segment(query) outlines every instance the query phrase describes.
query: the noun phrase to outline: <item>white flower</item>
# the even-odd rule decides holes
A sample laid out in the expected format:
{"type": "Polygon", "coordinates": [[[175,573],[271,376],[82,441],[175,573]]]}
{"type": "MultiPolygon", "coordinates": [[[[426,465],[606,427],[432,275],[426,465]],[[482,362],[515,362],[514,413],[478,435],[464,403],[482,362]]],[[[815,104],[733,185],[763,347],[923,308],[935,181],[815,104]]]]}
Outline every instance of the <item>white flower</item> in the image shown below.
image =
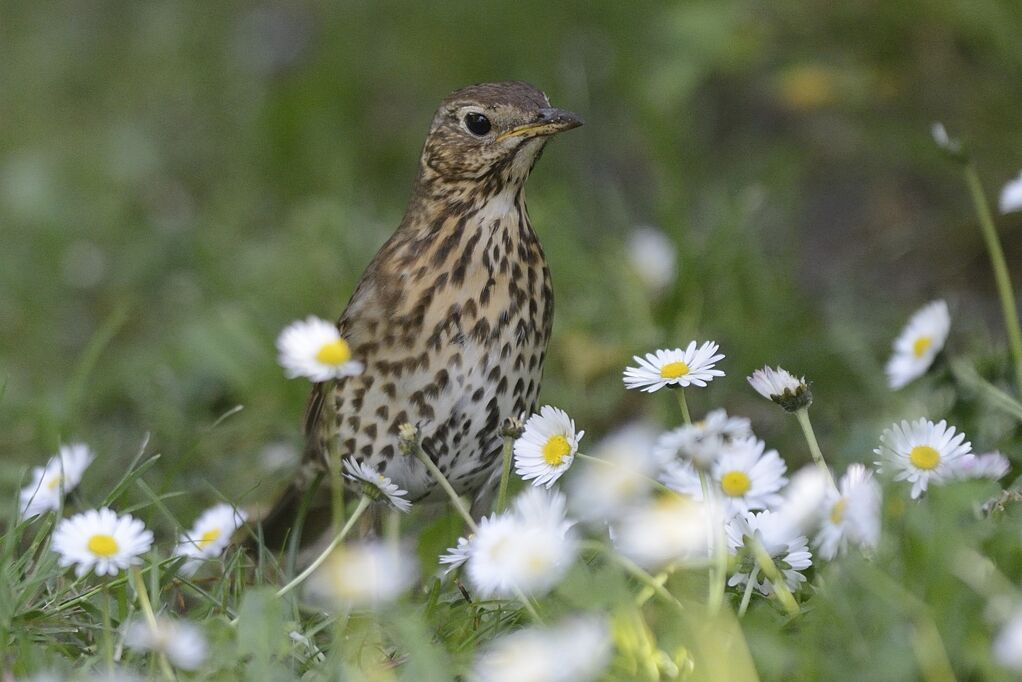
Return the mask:
{"type": "Polygon", "coordinates": [[[346,478],[363,484],[363,491],[367,492],[371,497],[378,498],[382,496],[399,511],[408,512],[411,508],[411,503],[405,498],[407,491],[400,488],[387,477],[381,474],[373,467],[365,463],[356,461],[353,457],[347,457],[343,462],[346,478]]]}
{"type": "Polygon", "coordinates": [[[189,622],[162,617],[157,617],[155,629],[146,620],[136,619],[128,624],[125,633],[125,645],[132,649],[150,651],[164,654],[172,665],[184,670],[197,670],[207,658],[207,643],[200,629],[189,622]]]}
{"type": "Polygon", "coordinates": [[[893,473],[896,481],[906,480],[912,484],[911,497],[916,500],[925,490],[930,481],[939,484],[953,477],[957,461],[971,452],[971,444],[965,441],[965,433],[958,433],[943,420],[936,424],[923,418],[913,422],[903,421],[892,426],[882,433],[880,445],[874,452],[882,458],[876,464],[882,473],[893,473]]]}
{"type": "Polygon", "coordinates": [[[958,139],[950,137],[943,123],[939,122],[934,122],[931,126],[931,134],[934,141],[940,149],[954,156],[958,156],[961,152],[961,144],[958,139]]]}
{"type": "Polygon", "coordinates": [[[179,570],[185,576],[193,575],[205,560],[218,557],[229,544],[233,535],[243,524],[247,518],[247,513],[228,504],[217,504],[204,512],[195,522],[191,530],[181,536],[174,552],[174,556],[188,557],[179,570]]]}
{"type": "Polygon", "coordinates": [[[603,620],[591,617],[577,617],[550,628],[527,628],[499,638],[486,647],[477,659],[470,678],[471,682],[589,682],[598,678],[607,666],[611,652],[611,640],[608,626],[603,620]]]}
{"type": "Polygon", "coordinates": [[[684,425],[660,436],[654,449],[654,454],[661,466],[668,466],[676,460],[691,462],[697,469],[709,469],[725,445],[736,440],[752,436],[750,420],[743,417],[729,416],[724,409],[718,408],[708,413],[704,419],[690,425],[684,425]]]}
{"type": "Polygon", "coordinates": [[[94,455],[87,445],[79,443],[73,443],[59,447],[58,453],[48,461],[44,467],[35,467],[32,472],[32,482],[20,491],[20,509],[23,517],[30,517],[44,512],[50,509],[57,509],[62,501],[62,494],[66,494],[75,489],[80,482],[85,471],[94,459],[94,455]]]}
{"type": "Polygon", "coordinates": [[[471,540],[475,536],[471,535],[468,537],[459,537],[456,546],[448,549],[446,553],[442,554],[439,558],[439,563],[448,566],[444,572],[445,576],[461,566],[469,560],[471,549],[471,540]]]}
{"type": "Polygon", "coordinates": [[[76,575],[80,577],[94,569],[97,576],[117,574],[121,570],[141,563],[140,556],[149,550],[153,541],[153,533],[146,529],[143,523],[128,514],[118,517],[111,509],[103,508],[98,510],[90,510],[59,521],[53,535],[51,548],[60,555],[58,564],[62,567],[75,565],[76,575]]]}
{"type": "Polygon", "coordinates": [[[915,312],[904,329],[894,342],[892,355],[888,361],[885,370],[890,388],[899,389],[925,373],[944,346],[949,333],[951,321],[947,303],[943,300],[937,300],[928,304],[915,312]]]}
{"type": "MultiPolygon", "coordinates": [[[[751,510],[774,508],[784,499],[779,492],[786,482],[786,466],[776,450],[765,450],[764,442],[754,437],[746,437],[725,445],[720,451],[709,472],[714,491],[725,508],[727,517],[751,510]]],[[[677,463],[667,467],[660,480],[671,489],[699,500],[703,499],[701,483],[697,471],[687,463],[677,463]]]]}
{"type": "Polygon", "coordinates": [[[385,543],[371,541],[343,546],[334,551],[314,574],[310,580],[308,589],[313,596],[327,599],[340,611],[352,608],[365,608],[377,610],[395,601],[413,585],[417,575],[418,559],[404,548],[385,543]]]}
{"type": "Polygon", "coordinates": [[[830,476],[818,466],[814,464],[805,466],[794,474],[790,482],[783,492],[783,500],[775,511],[780,518],[780,523],[788,523],[793,535],[807,535],[815,530],[820,521],[821,514],[828,496],[834,489],[830,476]]]}
{"type": "Polygon", "coordinates": [[[651,227],[640,227],[631,233],[627,242],[627,254],[630,265],[645,287],[653,293],[657,293],[669,287],[674,282],[676,271],[676,245],[661,231],[651,227]]]}
{"type": "Polygon", "coordinates": [[[1018,211],[1022,211],[1022,172],[1018,177],[1004,185],[1000,196],[999,207],[1002,214],[1005,214],[1018,211]]]}
{"type": "Polygon", "coordinates": [[[573,563],[577,552],[577,541],[571,529],[572,523],[564,517],[565,500],[561,493],[531,488],[516,501],[513,512],[482,519],[477,532],[469,543],[468,578],[483,597],[515,597],[519,591],[530,595],[544,595],[558,583],[573,563]]]}
{"type": "Polygon", "coordinates": [[[569,503],[576,517],[588,521],[607,521],[615,517],[629,504],[647,494],[655,483],[658,467],[653,451],[657,432],[640,424],[633,424],[622,428],[606,437],[596,445],[589,455],[597,461],[585,461],[576,470],[576,475],[569,479],[569,503]]]}
{"type": "Polygon", "coordinates": [[[951,477],[958,479],[970,479],[987,478],[993,480],[998,480],[1008,473],[1010,466],[1009,460],[998,452],[977,455],[968,454],[955,461],[952,466],[951,477]]]}
{"type": "Polygon", "coordinates": [[[878,545],[880,533],[881,488],[871,472],[864,465],[856,463],[849,466],[844,476],[840,479],[837,490],[831,490],[824,504],[824,510],[820,530],[815,539],[819,557],[830,561],[846,551],[849,543],[871,551],[878,545]]]}
{"type": "Polygon", "coordinates": [[[614,544],[621,553],[647,569],[656,570],[668,564],[705,561],[709,555],[711,543],[713,523],[723,521],[704,504],[682,495],[664,494],[627,510],[613,529],[614,544]]]}
{"type": "Polygon", "coordinates": [[[999,631],[994,640],[992,649],[994,658],[998,664],[1013,671],[1022,673],[1022,609],[1018,609],[999,631]]]}
{"type": "MultiPolygon", "coordinates": [[[[802,572],[812,565],[812,555],[808,548],[808,542],[805,536],[795,535],[792,526],[776,513],[769,511],[755,513],[747,513],[734,517],[726,526],[728,544],[734,555],[739,548],[744,546],[748,538],[753,537],[760,543],[781,571],[790,590],[795,591],[806,579],[802,572]]],[[[754,564],[747,559],[736,567],[736,571],[728,581],[729,586],[745,585],[749,582],[754,564]]],[[[768,579],[757,580],[755,588],[765,595],[772,594],[773,588],[768,579]]],[[[757,575],[762,579],[762,572],[757,575]]]]}
{"type": "Polygon", "coordinates": [[[635,355],[633,359],[638,363],[638,367],[627,367],[624,371],[624,383],[627,389],[638,389],[651,393],[670,385],[685,387],[692,385],[703,387],[715,377],[724,376],[724,372],[714,368],[716,363],[726,356],[717,353],[719,347],[715,342],[707,341],[697,348],[697,341],[691,341],[685,350],[679,348],[672,350],[659,349],[654,353],[646,354],[644,359],[635,355]]]}
{"type": "Polygon", "coordinates": [[[807,407],[811,404],[813,399],[812,394],[804,378],[798,378],[783,368],[773,368],[766,366],[755,371],[747,379],[748,383],[762,396],[782,406],[786,411],[793,412],[807,407]]]}
{"type": "Polygon", "coordinates": [[[574,421],[562,410],[549,406],[543,406],[538,414],[533,414],[525,424],[523,433],[514,443],[515,471],[525,480],[532,480],[534,486],[545,485],[548,489],[571,465],[585,431],[576,432],[574,421]]]}
{"type": "Polygon", "coordinates": [[[281,332],[277,340],[277,346],[279,353],[279,362],[289,378],[304,377],[316,382],[361,374],[364,369],[363,363],[353,360],[351,349],[346,340],[342,338],[335,325],[310,315],[306,320],[293,322],[281,332]]]}

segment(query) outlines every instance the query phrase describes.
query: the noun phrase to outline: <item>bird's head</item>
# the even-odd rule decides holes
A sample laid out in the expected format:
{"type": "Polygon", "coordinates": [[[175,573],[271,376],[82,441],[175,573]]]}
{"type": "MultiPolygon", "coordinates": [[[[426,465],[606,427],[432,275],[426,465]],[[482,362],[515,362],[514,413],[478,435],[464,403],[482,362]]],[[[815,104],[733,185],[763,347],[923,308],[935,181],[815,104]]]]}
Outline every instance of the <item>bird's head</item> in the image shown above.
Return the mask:
{"type": "Polygon", "coordinates": [[[422,179],[444,182],[492,182],[496,186],[519,186],[524,182],[548,138],[552,135],[582,125],[581,119],[573,113],[552,107],[546,94],[526,82],[501,82],[473,85],[454,92],[442,102],[435,115],[422,154],[422,179]]]}

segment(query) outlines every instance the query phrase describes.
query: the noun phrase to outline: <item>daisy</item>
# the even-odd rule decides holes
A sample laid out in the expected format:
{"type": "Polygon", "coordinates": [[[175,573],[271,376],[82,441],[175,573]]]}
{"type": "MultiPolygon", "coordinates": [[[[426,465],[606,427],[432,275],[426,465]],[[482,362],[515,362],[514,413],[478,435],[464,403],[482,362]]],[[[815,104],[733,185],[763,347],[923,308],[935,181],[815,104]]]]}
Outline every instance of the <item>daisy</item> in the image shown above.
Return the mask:
{"type": "Polygon", "coordinates": [[[1002,214],[1006,214],[1018,211],[1022,211],[1022,172],[1018,177],[1004,185],[1000,196],[999,207],[1002,214]]]}
{"type": "Polygon", "coordinates": [[[931,135],[934,141],[940,149],[946,152],[953,157],[957,157],[961,155],[962,148],[959,140],[950,136],[942,122],[934,122],[931,126],[931,135]]]}
{"type": "Polygon", "coordinates": [[[718,354],[719,347],[715,342],[707,341],[697,348],[697,341],[691,341],[685,350],[679,348],[672,350],[659,349],[654,353],[647,353],[644,359],[637,356],[632,358],[638,363],[638,367],[626,367],[623,378],[626,388],[631,389],[637,388],[645,392],[654,392],[666,386],[674,386],[687,387],[691,385],[703,387],[715,377],[724,376],[724,372],[714,368],[716,363],[724,358],[724,354],[718,354]]]}
{"type": "Polygon", "coordinates": [[[207,643],[200,629],[189,622],[162,617],[157,617],[155,629],[143,619],[132,620],[128,625],[125,632],[125,645],[132,649],[155,652],[164,654],[172,665],[183,670],[197,670],[207,658],[207,643]]]}
{"type": "Polygon", "coordinates": [[[724,446],[740,439],[753,436],[749,418],[729,416],[724,409],[718,408],[708,413],[704,419],[690,425],[684,425],[660,436],[654,448],[654,455],[663,467],[677,460],[690,462],[698,469],[709,469],[724,446]]]}
{"type": "Polygon", "coordinates": [[[653,453],[657,433],[644,425],[634,424],[625,427],[609,435],[599,442],[589,454],[596,461],[586,462],[569,481],[569,503],[576,517],[588,521],[607,521],[617,517],[625,507],[646,495],[654,485],[659,467],[653,453]]]}
{"type": "Polygon", "coordinates": [[[85,471],[94,459],[94,455],[87,445],[79,443],[73,443],[59,447],[58,453],[48,461],[44,467],[34,467],[32,473],[32,482],[20,491],[20,508],[22,516],[27,518],[59,507],[64,495],[75,489],[80,482],[85,471]]]}
{"type": "Polygon", "coordinates": [[[827,561],[845,552],[850,543],[870,551],[878,545],[880,532],[881,488],[871,472],[863,464],[851,464],[839,482],[837,490],[831,489],[824,504],[824,511],[820,530],[816,536],[815,541],[819,556],[827,561]]]}
{"type": "Polygon", "coordinates": [[[776,403],[789,412],[794,412],[809,407],[814,399],[804,377],[798,378],[783,368],[773,368],[766,366],[755,371],[747,379],[748,383],[762,396],[776,403]]]}
{"type": "MultiPolygon", "coordinates": [[[[727,541],[732,554],[737,554],[739,548],[745,547],[750,538],[755,538],[772,558],[785,578],[785,583],[793,593],[806,579],[802,572],[812,565],[812,555],[808,548],[808,541],[805,536],[795,535],[792,526],[776,513],[769,511],[763,511],[756,513],[748,512],[733,518],[726,526],[727,541]]],[[[728,586],[738,586],[747,584],[752,577],[754,563],[747,560],[736,565],[736,571],[728,581],[728,586]]],[[[763,595],[770,595],[774,589],[767,579],[756,583],[755,588],[763,595]]]]}
{"type": "Polygon", "coordinates": [[[597,679],[604,671],[610,659],[612,642],[608,625],[603,619],[592,617],[577,617],[550,628],[527,628],[496,639],[478,656],[469,680],[475,682],[587,682],[597,679]]]}
{"type": "Polygon", "coordinates": [[[411,509],[411,503],[406,499],[407,491],[399,488],[396,484],[392,483],[391,479],[381,474],[372,466],[356,460],[352,457],[348,457],[343,462],[345,473],[347,479],[361,483],[363,493],[374,499],[385,498],[393,506],[400,511],[407,512],[411,509]]]}
{"type": "Polygon", "coordinates": [[[467,562],[470,556],[471,548],[471,542],[474,536],[471,535],[467,537],[459,537],[456,546],[449,549],[439,557],[439,564],[448,566],[444,571],[445,576],[458,568],[467,562]]]}
{"type": "Polygon", "coordinates": [[[417,560],[406,549],[382,542],[364,542],[340,547],[331,554],[310,580],[308,589],[313,596],[326,599],[340,611],[356,608],[365,608],[377,610],[395,601],[413,585],[417,576],[417,560]]]}
{"type": "Polygon", "coordinates": [[[62,567],[75,565],[75,573],[79,578],[94,569],[97,576],[114,575],[121,570],[141,563],[140,556],[149,550],[153,541],[153,533],[146,529],[143,523],[128,514],[118,517],[111,509],[103,508],[98,510],[89,510],[60,521],[53,534],[51,548],[60,555],[58,564],[62,567]]]}
{"type": "Polygon", "coordinates": [[[965,441],[965,433],[958,433],[943,420],[936,424],[923,418],[913,422],[903,421],[892,426],[882,433],[880,445],[874,452],[882,458],[876,464],[879,470],[885,473],[893,473],[896,481],[906,480],[912,484],[911,497],[916,500],[926,489],[929,482],[942,483],[952,477],[959,459],[969,454],[971,450],[971,443],[965,441]]]}
{"type": "Polygon", "coordinates": [[[631,267],[647,290],[655,294],[664,290],[674,282],[676,271],[676,245],[661,231],[651,227],[640,227],[631,233],[627,242],[626,251],[631,267]]]}
{"type": "Polygon", "coordinates": [[[999,631],[994,640],[992,649],[994,658],[998,664],[1013,671],[1022,673],[1022,608],[1015,611],[1012,616],[999,631]]]}
{"type": "Polygon", "coordinates": [[[669,564],[702,561],[708,559],[710,546],[711,511],[703,504],[683,495],[665,494],[627,510],[613,528],[613,542],[621,553],[647,569],[657,570],[669,564]]]}
{"type": "Polygon", "coordinates": [[[513,513],[484,518],[470,544],[467,572],[470,582],[485,597],[513,598],[519,592],[529,595],[543,595],[558,583],[573,563],[577,552],[577,541],[571,530],[571,523],[563,517],[564,496],[533,489],[540,496],[548,496],[543,502],[537,496],[517,501],[513,513]]]}
{"type": "Polygon", "coordinates": [[[806,535],[816,529],[828,495],[834,489],[829,473],[815,465],[807,465],[794,474],[790,482],[784,490],[782,501],[776,510],[781,523],[787,523],[795,535],[806,535]]]}
{"type": "MultiPolygon", "coordinates": [[[[786,466],[776,450],[765,450],[765,443],[754,437],[746,437],[724,446],[710,468],[709,475],[715,491],[723,504],[727,517],[752,510],[773,508],[783,500],[780,491],[786,482],[786,466]]],[[[660,480],[669,488],[699,500],[703,499],[702,486],[697,471],[689,463],[677,463],[666,468],[660,480]]]]}
{"type": "Polygon", "coordinates": [[[173,556],[188,557],[179,570],[185,576],[193,575],[205,560],[217,558],[229,544],[232,536],[247,521],[247,513],[228,504],[218,504],[206,510],[196,521],[191,530],[181,536],[173,556]]]}
{"type": "Polygon", "coordinates": [[[951,320],[947,303],[941,299],[928,304],[914,313],[906,326],[894,342],[892,355],[888,361],[885,370],[890,388],[899,389],[925,373],[944,346],[949,333],[951,320]]]}
{"type": "Polygon", "coordinates": [[[562,410],[549,406],[543,406],[538,414],[533,414],[525,424],[523,433],[514,443],[515,472],[525,480],[532,480],[535,486],[545,485],[548,489],[571,465],[585,431],[576,432],[574,421],[562,410]]]}
{"type": "Polygon", "coordinates": [[[962,457],[955,461],[952,468],[952,477],[958,479],[970,479],[987,478],[993,480],[998,480],[1007,474],[1010,469],[1010,461],[999,453],[995,452],[987,454],[975,455],[970,454],[962,457]]]}
{"type": "Polygon", "coordinates": [[[318,382],[361,374],[364,369],[363,363],[353,360],[350,346],[341,336],[335,325],[311,315],[306,320],[294,322],[283,330],[277,340],[279,360],[289,378],[303,377],[318,382]]]}

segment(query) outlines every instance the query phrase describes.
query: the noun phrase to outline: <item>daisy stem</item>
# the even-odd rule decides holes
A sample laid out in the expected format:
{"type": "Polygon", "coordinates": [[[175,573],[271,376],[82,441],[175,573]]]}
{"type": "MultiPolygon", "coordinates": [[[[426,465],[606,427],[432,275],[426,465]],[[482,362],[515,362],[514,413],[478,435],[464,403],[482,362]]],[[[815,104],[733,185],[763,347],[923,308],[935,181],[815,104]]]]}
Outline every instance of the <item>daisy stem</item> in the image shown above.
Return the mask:
{"type": "Polygon", "coordinates": [[[676,392],[679,405],[685,425],[691,425],[692,423],[690,413],[685,393],[685,389],[683,387],[679,387],[676,392]]]}
{"type": "Polygon", "coordinates": [[[790,615],[796,615],[801,611],[798,604],[787,585],[784,576],[777,568],[772,558],[760,541],[752,537],[750,545],[755,559],[759,567],[770,581],[782,605],[790,615]]]}
{"type": "Polygon", "coordinates": [[[816,436],[809,417],[807,408],[802,408],[794,412],[794,413],[801,427],[814,461],[819,468],[825,473],[831,487],[836,490],[836,486],[829,468],[825,461],[817,440],[816,436]]]}
{"type": "Polygon", "coordinates": [[[414,448],[414,453],[418,459],[422,462],[429,472],[448,495],[454,507],[466,522],[473,533],[478,531],[478,527],[468,510],[465,507],[460,497],[437,466],[417,444],[414,448]]]}
{"type": "MultiPolygon", "coordinates": [[[[133,566],[130,570],[131,583],[135,589],[141,609],[151,630],[154,634],[158,632],[158,625],[153,607],[140,568],[133,566]]],[[[175,680],[176,677],[168,661],[165,653],[161,651],[157,657],[163,675],[170,680],[175,680]]]]}
{"type": "Polygon", "coordinates": [[[104,659],[107,669],[111,674],[114,670],[114,649],[112,635],[112,629],[110,613],[110,606],[111,596],[108,590],[104,590],[102,594],[102,606],[103,628],[102,643],[103,647],[104,659]]]}
{"type": "Polygon", "coordinates": [[[516,587],[514,590],[516,595],[527,611],[534,622],[543,626],[544,622],[537,610],[530,600],[521,590],[516,587]]]}
{"type": "Polygon", "coordinates": [[[710,482],[709,473],[700,470],[699,476],[705,508],[709,511],[707,515],[708,532],[707,536],[712,537],[713,559],[709,571],[708,604],[711,614],[715,614],[722,606],[725,587],[726,569],[726,557],[724,550],[723,526],[716,523],[716,504],[710,500],[713,493],[710,482]]]}
{"type": "Polygon", "coordinates": [[[964,174],[974,205],[992,265],[1006,326],[1009,346],[1015,367],[1017,390],[1022,391],[1022,334],[1010,276],[992,215],[974,164],[970,161],[964,165],[964,174]]]}
{"type": "Polygon", "coordinates": [[[617,563],[635,578],[679,611],[685,611],[683,604],[673,595],[668,591],[660,581],[631,560],[596,541],[585,541],[581,543],[581,547],[605,555],[617,563]]]}
{"type": "Polygon", "coordinates": [[[751,599],[751,596],[759,574],[759,565],[753,567],[747,582],[740,605],[738,612],[738,618],[744,617],[751,599]]]}
{"type": "Polygon", "coordinates": [[[505,435],[504,438],[502,454],[502,469],[495,509],[498,514],[505,511],[507,504],[508,485],[510,477],[514,439],[509,435],[505,435]]]}
{"type": "Polygon", "coordinates": [[[342,529],[338,532],[330,543],[318,557],[300,574],[276,592],[276,597],[282,597],[307,579],[328,557],[344,539],[361,516],[371,503],[371,499],[364,494],[342,529]]]}

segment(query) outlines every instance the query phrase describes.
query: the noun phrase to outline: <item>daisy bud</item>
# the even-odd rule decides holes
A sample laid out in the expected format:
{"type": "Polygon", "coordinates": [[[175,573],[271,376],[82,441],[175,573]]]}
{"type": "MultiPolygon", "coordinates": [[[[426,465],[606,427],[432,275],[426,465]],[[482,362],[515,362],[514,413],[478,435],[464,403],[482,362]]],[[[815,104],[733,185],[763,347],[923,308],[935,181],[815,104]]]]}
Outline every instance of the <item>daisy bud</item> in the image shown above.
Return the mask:
{"type": "Polygon", "coordinates": [[[795,412],[809,407],[814,400],[810,389],[804,378],[797,378],[789,372],[779,367],[775,369],[768,366],[755,371],[747,379],[750,385],[762,396],[776,403],[788,412],[795,412]]]}
{"type": "Polygon", "coordinates": [[[402,453],[408,456],[414,455],[419,446],[419,433],[418,428],[410,423],[400,424],[398,433],[399,437],[399,448],[402,453]]]}
{"type": "Polygon", "coordinates": [[[1005,214],[1013,212],[1022,211],[1022,172],[1017,178],[1007,183],[1003,188],[1000,196],[999,207],[1002,214],[1005,214]]]}

